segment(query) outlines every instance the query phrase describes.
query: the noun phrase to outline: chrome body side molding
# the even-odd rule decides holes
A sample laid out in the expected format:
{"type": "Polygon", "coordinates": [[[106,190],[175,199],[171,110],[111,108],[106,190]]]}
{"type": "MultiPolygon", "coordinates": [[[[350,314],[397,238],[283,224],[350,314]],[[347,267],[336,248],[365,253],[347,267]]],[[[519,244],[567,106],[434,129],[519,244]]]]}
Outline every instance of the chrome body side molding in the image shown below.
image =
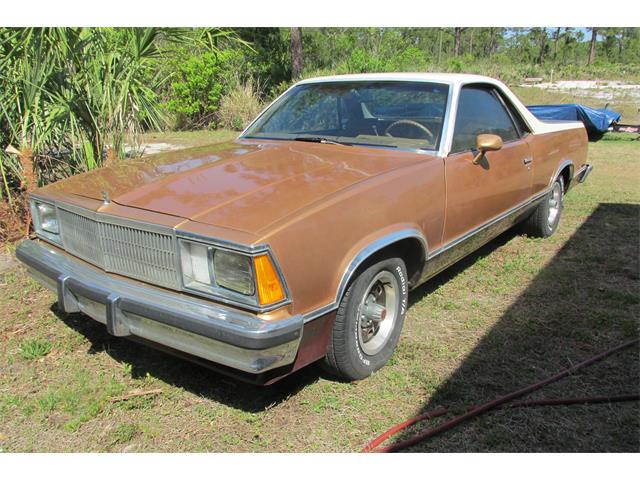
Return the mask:
{"type": "Polygon", "coordinates": [[[545,188],[545,190],[537,194],[520,204],[495,217],[485,224],[479,226],[440,248],[433,251],[428,258],[430,260],[463,242],[481,231],[490,227],[508,217],[509,217],[530,206],[538,200],[548,194],[549,190],[545,188]]]}
{"type": "Polygon", "coordinates": [[[412,229],[403,230],[378,239],[360,252],[354,259],[344,273],[334,302],[303,315],[304,323],[308,322],[337,309],[339,303],[353,274],[360,264],[377,251],[399,240],[407,238],[419,238],[423,244],[426,254],[426,260],[419,281],[412,287],[415,288],[462,258],[471,253],[498,235],[525,218],[527,214],[541,202],[550,190],[546,189],[517,206],[492,219],[488,222],[457,238],[451,242],[431,252],[428,251],[427,242],[420,231],[412,229]]]}
{"type": "Polygon", "coordinates": [[[417,285],[423,283],[451,265],[479,248],[523,219],[541,202],[548,193],[550,189],[545,190],[533,196],[524,202],[495,217],[483,225],[479,226],[440,248],[431,252],[424,267],[421,278],[417,285]]]}

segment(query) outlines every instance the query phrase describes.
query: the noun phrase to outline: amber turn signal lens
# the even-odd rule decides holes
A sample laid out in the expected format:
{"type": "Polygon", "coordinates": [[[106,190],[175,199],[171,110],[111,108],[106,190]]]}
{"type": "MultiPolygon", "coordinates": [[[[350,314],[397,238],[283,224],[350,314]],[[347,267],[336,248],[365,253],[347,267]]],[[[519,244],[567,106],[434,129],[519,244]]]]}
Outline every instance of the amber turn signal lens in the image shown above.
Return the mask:
{"type": "Polygon", "coordinates": [[[257,283],[257,287],[260,304],[265,305],[269,305],[285,299],[285,294],[277,273],[268,255],[261,255],[254,258],[254,263],[257,283]]]}

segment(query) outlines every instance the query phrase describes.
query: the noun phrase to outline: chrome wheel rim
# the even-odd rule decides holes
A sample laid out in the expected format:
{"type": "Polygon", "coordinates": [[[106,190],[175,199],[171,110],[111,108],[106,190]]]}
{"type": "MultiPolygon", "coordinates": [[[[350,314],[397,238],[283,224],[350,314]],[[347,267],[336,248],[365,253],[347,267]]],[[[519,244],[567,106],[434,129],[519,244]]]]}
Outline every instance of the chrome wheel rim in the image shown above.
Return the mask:
{"type": "Polygon", "coordinates": [[[548,201],[548,223],[549,227],[553,227],[558,217],[562,204],[562,190],[560,184],[556,182],[553,186],[551,194],[548,201]]]}
{"type": "Polygon", "coordinates": [[[380,352],[388,342],[397,320],[399,285],[395,276],[387,271],[381,271],[374,277],[366,289],[358,309],[358,317],[357,332],[359,345],[363,353],[371,356],[380,352]]]}

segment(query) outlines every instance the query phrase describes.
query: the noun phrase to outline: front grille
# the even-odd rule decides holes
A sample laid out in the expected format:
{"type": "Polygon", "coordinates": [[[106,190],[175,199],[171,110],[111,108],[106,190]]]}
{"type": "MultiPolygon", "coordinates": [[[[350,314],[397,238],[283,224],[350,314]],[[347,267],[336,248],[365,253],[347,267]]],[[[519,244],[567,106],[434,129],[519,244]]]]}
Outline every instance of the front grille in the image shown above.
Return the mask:
{"type": "Polygon", "coordinates": [[[177,287],[177,277],[174,241],[171,235],[161,234],[108,223],[100,223],[100,229],[106,268],[107,270],[136,278],[167,287],[177,287]]]}
{"type": "Polygon", "coordinates": [[[62,209],[58,209],[59,218],[64,248],[71,253],[91,263],[104,268],[104,259],[98,229],[98,222],[90,218],[62,209]]]}
{"type": "Polygon", "coordinates": [[[116,221],[98,218],[99,214],[89,212],[82,214],[59,207],[58,211],[64,248],[69,252],[107,271],[138,279],[161,286],[178,289],[179,285],[176,263],[175,241],[173,233],[167,228],[167,233],[145,230],[145,225],[129,220],[116,221]]]}

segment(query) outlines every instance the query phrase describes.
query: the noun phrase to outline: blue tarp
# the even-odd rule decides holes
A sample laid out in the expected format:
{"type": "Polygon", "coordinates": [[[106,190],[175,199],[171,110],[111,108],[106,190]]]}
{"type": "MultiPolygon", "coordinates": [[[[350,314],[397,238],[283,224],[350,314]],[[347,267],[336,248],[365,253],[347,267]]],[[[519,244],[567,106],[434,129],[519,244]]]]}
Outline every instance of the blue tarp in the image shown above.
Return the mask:
{"type": "Polygon", "coordinates": [[[536,105],[527,107],[536,117],[542,120],[565,120],[580,121],[584,124],[590,139],[594,140],[600,138],[608,129],[611,124],[620,120],[621,115],[616,112],[604,109],[596,109],[577,104],[563,104],[561,105],[536,105]]]}

